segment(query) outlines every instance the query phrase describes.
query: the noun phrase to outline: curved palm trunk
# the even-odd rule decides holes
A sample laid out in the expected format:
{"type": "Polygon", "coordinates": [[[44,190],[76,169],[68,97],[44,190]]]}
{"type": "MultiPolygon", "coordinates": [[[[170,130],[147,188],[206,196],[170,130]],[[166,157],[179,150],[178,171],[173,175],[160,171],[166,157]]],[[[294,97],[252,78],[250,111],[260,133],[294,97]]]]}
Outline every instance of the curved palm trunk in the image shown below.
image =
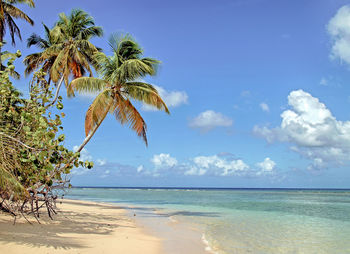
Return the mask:
{"type": "Polygon", "coordinates": [[[46,108],[50,107],[50,106],[54,105],[58,98],[60,89],[63,83],[64,77],[65,76],[62,76],[58,84],[56,89],[55,96],[52,102],[47,105],[46,108]]]}
{"type": "Polygon", "coordinates": [[[86,137],[83,142],[79,147],[77,150],[77,152],[81,152],[81,151],[90,140],[97,130],[102,123],[106,116],[108,112],[110,107],[108,107],[108,108],[104,114],[102,119],[101,120],[92,130],[86,137]]]}
{"type": "MultiPolygon", "coordinates": [[[[99,127],[100,126],[107,115],[111,106],[111,104],[106,110],[103,115],[103,116],[100,121],[92,130],[86,137],[83,142],[79,147],[76,152],[81,152],[82,150],[91,139],[92,137],[95,133],[99,127]]],[[[72,157],[69,162],[65,165],[64,166],[61,170],[62,171],[67,168],[67,167],[71,165],[71,164],[75,158],[76,157],[72,157]]]]}

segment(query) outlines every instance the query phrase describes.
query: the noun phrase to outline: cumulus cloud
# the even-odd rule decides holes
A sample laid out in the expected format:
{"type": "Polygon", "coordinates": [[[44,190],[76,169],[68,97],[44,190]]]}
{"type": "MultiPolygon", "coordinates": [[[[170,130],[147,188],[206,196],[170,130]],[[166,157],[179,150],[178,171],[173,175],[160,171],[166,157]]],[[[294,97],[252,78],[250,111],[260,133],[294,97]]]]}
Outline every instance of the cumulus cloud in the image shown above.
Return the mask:
{"type": "Polygon", "coordinates": [[[184,175],[189,175],[189,176],[193,175],[200,176],[204,175],[208,172],[206,171],[208,170],[200,168],[193,165],[189,165],[187,170],[184,173],[184,175]]]}
{"type": "Polygon", "coordinates": [[[284,111],[281,115],[282,121],[280,127],[272,128],[255,126],[253,132],[263,137],[269,142],[277,141],[290,143],[292,150],[311,160],[310,169],[315,169],[344,164],[350,160],[350,121],[339,121],[335,118],[327,107],[316,98],[312,96],[308,93],[302,90],[291,91],[288,97],[288,103],[291,109],[284,111]]]}
{"type": "Polygon", "coordinates": [[[232,126],[233,122],[234,121],[230,118],[220,113],[216,112],[212,110],[208,110],[201,113],[196,117],[190,121],[189,126],[192,128],[197,128],[201,130],[199,131],[206,132],[207,132],[217,127],[227,127],[232,126]]]}
{"type": "Polygon", "coordinates": [[[350,5],[345,5],[339,9],[335,15],[329,22],[327,26],[327,29],[332,41],[331,55],[330,55],[332,59],[340,59],[340,61],[350,64],[350,5]]]}
{"type": "Polygon", "coordinates": [[[260,103],[260,107],[263,111],[268,112],[270,111],[268,104],[267,104],[263,102],[264,103],[260,103]]]}
{"type": "MultiPolygon", "coordinates": [[[[154,86],[157,90],[159,94],[163,100],[169,108],[176,107],[181,106],[179,105],[187,104],[188,102],[188,96],[186,92],[182,91],[168,91],[163,88],[159,86],[154,86]]],[[[143,103],[142,108],[145,111],[155,111],[158,110],[154,107],[144,104],[143,103]]]]}
{"type": "Polygon", "coordinates": [[[238,174],[249,169],[249,166],[240,159],[234,160],[228,160],[224,158],[215,155],[211,156],[200,156],[193,158],[194,164],[190,166],[186,172],[185,170],[185,175],[204,175],[204,174],[224,176],[238,174]]]}
{"type": "Polygon", "coordinates": [[[275,170],[276,164],[274,161],[269,158],[265,158],[265,160],[259,163],[249,165],[241,159],[237,158],[232,153],[220,153],[216,155],[202,156],[196,156],[180,162],[172,155],[163,153],[155,154],[150,160],[153,165],[144,167],[142,164],[138,166],[124,165],[117,163],[112,163],[108,162],[103,166],[95,166],[92,170],[88,171],[84,169],[77,169],[82,171],[75,173],[80,177],[87,176],[98,178],[106,178],[135,177],[162,177],[191,176],[232,177],[236,176],[245,177],[273,177],[278,175],[275,170]]]}
{"type": "Polygon", "coordinates": [[[158,168],[170,168],[176,166],[178,162],[177,162],[176,158],[171,157],[170,154],[166,154],[162,153],[161,154],[155,155],[153,157],[151,160],[151,161],[157,169],[158,168]]]}
{"type": "Polygon", "coordinates": [[[257,163],[257,167],[261,170],[257,172],[257,175],[264,174],[269,174],[273,173],[276,166],[276,163],[268,157],[264,159],[264,161],[257,163]]]}

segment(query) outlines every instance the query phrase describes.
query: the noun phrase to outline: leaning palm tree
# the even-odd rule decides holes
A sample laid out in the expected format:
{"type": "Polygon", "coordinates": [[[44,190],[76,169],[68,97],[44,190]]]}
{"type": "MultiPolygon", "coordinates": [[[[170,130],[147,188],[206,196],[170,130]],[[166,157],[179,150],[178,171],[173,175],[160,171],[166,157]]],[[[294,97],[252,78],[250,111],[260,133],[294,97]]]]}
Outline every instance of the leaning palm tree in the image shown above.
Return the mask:
{"type": "Polygon", "coordinates": [[[20,3],[25,4],[31,7],[34,7],[35,5],[33,0],[0,0],[0,42],[3,42],[4,36],[6,32],[7,27],[10,33],[12,44],[15,45],[15,35],[17,35],[21,40],[21,35],[20,30],[14,21],[14,17],[16,19],[22,19],[32,25],[34,24],[33,20],[26,14],[16,7],[15,8],[15,4],[19,4],[20,3]]]}
{"type": "Polygon", "coordinates": [[[141,81],[137,81],[148,75],[155,75],[157,66],[160,62],[151,58],[142,58],[143,51],[131,36],[128,35],[114,36],[109,40],[114,54],[108,58],[104,53],[99,52],[94,55],[94,59],[101,78],[85,77],[81,77],[73,80],[68,87],[68,96],[74,96],[74,91],[83,93],[90,92],[99,92],[87,111],[85,121],[85,131],[86,137],[84,141],[77,151],[80,152],[89,141],[102,123],[108,113],[112,113],[121,124],[128,123],[133,130],[144,140],[147,146],[146,124],[141,115],[131,102],[132,99],[151,105],[159,109],[169,113],[167,106],[159,95],[156,89],[150,84],[141,81]]]}
{"type": "MultiPolygon", "coordinates": [[[[59,20],[53,29],[49,31],[50,36],[52,40],[49,45],[44,45],[43,50],[40,54],[40,59],[35,63],[42,64],[47,63],[48,65],[50,78],[57,86],[55,96],[49,106],[54,104],[58,97],[61,86],[64,81],[67,87],[70,76],[77,78],[83,76],[87,71],[92,77],[92,70],[90,66],[92,62],[92,55],[100,50],[90,42],[91,37],[102,36],[103,32],[101,27],[95,25],[93,18],[83,11],[79,9],[73,9],[70,15],[67,16],[63,13],[59,14],[59,20]]],[[[37,45],[36,40],[38,39],[39,44],[43,42],[38,38],[33,38],[33,45],[37,45]]],[[[30,61],[28,61],[27,69],[29,67],[30,61]]],[[[38,64],[32,67],[37,68],[38,64]]]]}

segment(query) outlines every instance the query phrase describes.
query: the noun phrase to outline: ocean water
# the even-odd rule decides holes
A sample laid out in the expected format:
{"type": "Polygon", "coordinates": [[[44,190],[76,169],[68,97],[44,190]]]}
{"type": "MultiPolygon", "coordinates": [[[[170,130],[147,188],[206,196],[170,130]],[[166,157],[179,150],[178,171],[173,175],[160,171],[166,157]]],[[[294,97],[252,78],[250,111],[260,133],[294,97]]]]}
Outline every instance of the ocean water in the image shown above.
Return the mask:
{"type": "Polygon", "coordinates": [[[197,228],[208,252],[221,254],[246,253],[350,253],[350,190],[261,189],[130,189],[108,188],[74,188],[69,191],[67,198],[108,202],[131,205],[137,208],[146,217],[151,215],[169,219],[170,222],[181,222],[197,228]]]}

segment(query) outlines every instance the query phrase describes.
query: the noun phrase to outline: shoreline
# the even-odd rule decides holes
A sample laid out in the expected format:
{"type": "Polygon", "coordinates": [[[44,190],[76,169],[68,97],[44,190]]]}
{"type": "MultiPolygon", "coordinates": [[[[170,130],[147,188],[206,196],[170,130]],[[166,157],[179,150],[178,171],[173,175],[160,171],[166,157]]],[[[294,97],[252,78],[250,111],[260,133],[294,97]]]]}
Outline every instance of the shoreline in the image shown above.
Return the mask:
{"type": "Polygon", "coordinates": [[[129,212],[130,216],[134,216],[137,225],[143,228],[145,232],[154,236],[162,240],[162,253],[171,254],[214,254],[218,253],[210,249],[209,242],[204,240],[204,229],[198,225],[177,217],[177,212],[155,208],[134,206],[126,205],[129,212]]]}
{"type": "Polygon", "coordinates": [[[58,214],[54,216],[54,220],[50,220],[43,210],[43,215],[40,219],[41,224],[38,224],[34,218],[28,218],[34,224],[30,225],[24,218],[18,218],[15,225],[13,225],[13,217],[0,212],[0,247],[1,251],[8,254],[25,253],[29,254],[54,253],[119,253],[138,254],[141,252],[145,254],[162,254],[162,240],[147,232],[142,226],[138,225],[133,217],[129,215],[127,209],[114,204],[79,200],[65,199],[57,201],[57,210],[58,214]]]}

